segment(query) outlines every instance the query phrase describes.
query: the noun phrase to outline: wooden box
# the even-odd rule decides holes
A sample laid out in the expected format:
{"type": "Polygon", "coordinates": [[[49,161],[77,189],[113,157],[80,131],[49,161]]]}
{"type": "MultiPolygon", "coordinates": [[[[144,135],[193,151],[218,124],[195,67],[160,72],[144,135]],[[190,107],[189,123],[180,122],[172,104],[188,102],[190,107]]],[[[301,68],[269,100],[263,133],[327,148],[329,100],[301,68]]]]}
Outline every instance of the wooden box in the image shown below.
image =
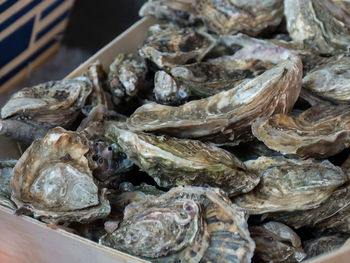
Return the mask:
{"type": "MultiPolygon", "coordinates": [[[[139,259],[121,252],[111,249],[73,234],[69,233],[26,216],[15,216],[12,211],[0,206],[0,262],[13,263],[60,263],[64,262],[75,263],[79,262],[86,263],[114,263],[145,262],[139,259]]],[[[135,52],[143,41],[148,27],[157,21],[150,18],[144,18],[135,24],[71,73],[67,78],[72,78],[78,76],[87,68],[88,64],[98,59],[104,66],[107,71],[115,56],[121,52],[135,52]]],[[[320,263],[346,263],[350,262],[350,247],[333,252],[307,262],[320,263]]],[[[5,138],[0,136],[0,158],[4,158],[9,157],[14,158],[19,156],[17,144],[5,138]]]]}

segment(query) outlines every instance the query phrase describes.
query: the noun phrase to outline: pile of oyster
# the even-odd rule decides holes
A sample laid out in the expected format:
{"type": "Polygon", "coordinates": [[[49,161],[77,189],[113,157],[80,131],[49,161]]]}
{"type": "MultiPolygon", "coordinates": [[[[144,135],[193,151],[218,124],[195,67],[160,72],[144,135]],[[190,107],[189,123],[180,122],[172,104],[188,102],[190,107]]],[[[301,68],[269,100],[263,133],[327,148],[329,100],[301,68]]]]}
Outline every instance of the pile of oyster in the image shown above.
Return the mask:
{"type": "Polygon", "coordinates": [[[140,11],[140,16],[154,16],[160,21],[150,27],[144,42],[136,54],[118,54],[106,73],[99,61],[91,64],[83,75],[74,79],[54,81],[23,89],[13,95],[1,110],[0,133],[19,141],[27,147],[20,160],[0,160],[0,204],[20,214],[29,215],[105,245],[153,262],[297,262],[341,248],[350,236],[350,89],[350,1],[252,0],[149,0],[140,11]]]}

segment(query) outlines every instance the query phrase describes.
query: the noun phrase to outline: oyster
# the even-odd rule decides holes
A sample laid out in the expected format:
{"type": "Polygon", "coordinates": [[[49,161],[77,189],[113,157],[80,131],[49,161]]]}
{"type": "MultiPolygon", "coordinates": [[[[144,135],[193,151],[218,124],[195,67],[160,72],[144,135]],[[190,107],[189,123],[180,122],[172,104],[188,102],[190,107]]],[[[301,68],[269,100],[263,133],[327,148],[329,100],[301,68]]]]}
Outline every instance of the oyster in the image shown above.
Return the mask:
{"type": "Polygon", "coordinates": [[[144,16],[152,16],[158,19],[163,19],[168,20],[180,23],[185,25],[194,23],[195,19],[191,14],[192,4],[194,0],[148,0],[141,8],[139,11],[139,15],[143,17],[144,16]]]}
{"type": "MultiPolygon", "coordinates": [[[[86,106],[84,108],[88,107],[90,110],[94,107],[100,105],[104,105],[107,109],[111,109],[112,107],[107,95],[104,90],[106,89],[105,84],[106,73],[104,71],[101,63],[98,60],[93,63],[89,65],[84,75],[88,77],[91,81],[92,85],[92,91],[88,98],[87,97],[86,106]]],[[[86,115],[88,115],[89,109],[87,113],[86,111],[86,115]]]]}
{"type": "Polygon", "coordinates": [[[307,254],[307,258],[311,258],[319,255],[332,252],[337,249],[338,249],[343,246],[344,243],[346,242],[347,238],[346,236],[336,235],[326,235],[320,237],[305,241],[303,244],[304,249],[307,254]]]}
{"type": "Polygon", "coordinates": [[[252,1],[236,0],[196,0],[193,5],[194,9],[194,16],[202,20],[208,29],[218,34],[234,34],[241,32],[251,35],[257,35],[263,31],[270,27],[276,27],[281,23],[283,15],[283,0],[260,1],[256,0],[252,1]]]}
{"type": "Polygon", "coordinates": [[[125,98],[137,96],[142,89],[145,88],[146,77],[148,70],[144,60],[138,57],[131,53],[126,54],[122,53],[118,54],[109,68],[108,81],[110,90],[113,97],[114,104],[119,105],[121,100],[125,98]]]}
{"type": "Polygon", "coordinates": [[[350,48],[350,14],[334,3],[338,1],[324,0],[312,0],[308,1],[300,0],[284,0],[284,7],[288,30],[293,41],[303,46],[311,47],[318,51],[324,53],[349,52],[350,48]]]}
{"type": "Polygon", "coordinates": [[[155,75],[155,81],[154,86],[155,86],[153,91],[157,102],[161,104],[170,105],[179,105],[188,99],[190,95],[190,91],[182,84],[177,81],[170,75],[164,71],[158,71],[155,75]]]}
{"type": "Polygon", "coordinates": [[[254,243],[250,237],[244,211],[231,203],[218,189],[195,187],[178,187],[172,189],[167,193],[156,198],[149,197],[143,201],[131,204],[125,209],[124,218],[118,229],[100,239],[100,243],[144,258],[154,262],[243,262],[250,262],[254,249],[254,243]]]}
{"type": "Polygon", "coordinates": [[[284,223],[297,229],[302,227],[306,227],[311,229],[315,229],[315,226],[320,224],[323,222],[330,222],[327,220],[331,220],[335,219],[339,220],[340,229],[341,227],[346,231],[341,231],[350,233],[350,227],[348,223],[341,222],[341,217],[346,222],[350,211],[350,185],[347,184],[337,189],[323,202],[319,206],[315,208],[302,211],[297,211],[281,213],[273,213],[266,215],[267,218],[280,221],[284,223]]]}
{"type": "Polygon", "coordinates": [[[207,61],[176,67],[171,69],[171,74],[178,82],[183,83],[190,94],[199,97],[208,97],[216,94],[222,91],[228,90],[242,83],[242,82],[260,75],[268,69],[275,65],[274,64],[257,60],[242,60],[226,58],[219,58],[207,61]]]}
{"type": "Polygon", "coordinates": [[[301,262],[306,256],[301,243],[300,237],[289,227],[281,223],[277,222],[270,221],[259,226],[253,226],[249,227],[249,231],[253,240],[254,240],[256,246],[254,254],[254,261],[261,262],[301,262]]]}
{"type": "Polygon", "coordinates": [[[179,185],[192,185],[201,186],[208,185],[216,187],[220,187],[230,195],[248,192],[254,188],[258,183],[259,179],[255,174],[247,172],[245,166],[235,156],[224,150],[211,145],[194,140],[187,140],[161,136],[157,136],[120,129],[113,125],[111,125],[108,135],[134,163],[151,176],[152,176],[159,186],[170,188],[179,185]]]}
{"type": "Polygon", "coordinates": [[[88,97],[92,90],[92,85],[90,80],[86,77],[79,77],[71,80],[53,81],[45,83],[29,88],[25,88],[14,94],[4,106],[1,110],[1,116],[2,120],[0,126],[0,133],[4,133],[19,140],[23,136],[22,140],[30,142],[46,133],[51,128],[58,126],[69,128],[78,116],[88,97]],[[19,129],[19,120],[23,125],[23,130],[19,129]],[[29,130],[34,129],[34,131],[29,130]]]}
{"type": "Polygon", "coordinates": [[[286,113],[290,111],[298,97],[301,86],[302,68],[301,62],[299,58],[295,56],[290,56],[286,60],[255,78],[245,82],[227,91],[221,92],[213,96],[204,99],[192,101],[177,107],[166,106],[153,103],[146,104],[137,109],[130,117],[127,122],[128,128],[132,130],[145,131],[157,131],[182,138],[205,138],[221,143],[233,142],[236,144],[247,139],[246,137],[251,137],[250,125],[257,117],[270,116],[275,113],[286,113]]]}
{"type": "Polygon", "coordinates": [[[350,57],[342,56],[334,56],[326,63],[324,63],[310,71],[303,79],[303,89],[315,96],[335,104],[349,104],[350,100],[350,57]]]}
{"type": "Polygon", "coordinates": [[[215,39],[206,33],[197,31],[193,28],[180,28],[171,24],[164,24],[160,25],[156,24],[149,29],[151,35],[146,40],[143,46],[139,49],[139,53],[142,57],[150,60],[156,64],[161,69],[169,68],[187,63],[190,61],[201,61],[205,56],[215,45],[215,39]]]}
{"type": "Polygon", "coordinates": [[[92,170],[95,165],[91,159],[92,152],[89,147],[89,143],[86,137],[75,132],[70,132],[66,131],[62,128],[54,128],[42,139],[37,140],[26,150],[17,163],[14,169],[10,185],[12,190],[12,199],[20,209],[24,208],[32,212],[35,218],[39,218],[48,223],[71,222],[87,222],[106,217],[110,211],[110,207],[109,202],[104,198],[105,190],[99,190],[95,181],[92,175],[92,170]]]}
{"type": "Polygon", "coordinates": [[[345,106],[317,105],[296,116],[292,115],[277,114],[268,118],[261,118],[255,121],[252,126],[252,131],[255,137],[264,142],[270,148],[283,154],[295,154],[303,158],[311,157],[318,158],[325,158],[336,154],[340,152],[344,149],[350,146],[350,142],[349,138],[350,132],[349,122],[350,114],[350,106],[345,106]]]}
{"type": "Polygon", "coordinates": [[[249,193],[232,198],[233,202],[247,210],[249,214],[261,214],[271,212],[276,212],[301,210],[305,210],[318,207],[325,200],[329,197],[336,188],[347,182],[348,178],[339,167],[334,166],[328,161],[319,162],[310,160],[303,161],[299,160],[287,159],[281,156],[274,156],[270,157],[259,157],[258,159],[246,161],[245,164],[249,171],[257,173],[260,177],[260,183],[249,193]]]}
{"type": "Polygon", "coordinates": [[[13,169],[17,162],[17,160],[0,160],[0,205],[7,207],[11,209],[16,209],[16,207],[12,201],[11,200],[11,195],[10,180],[13,174],[13,169]]]}

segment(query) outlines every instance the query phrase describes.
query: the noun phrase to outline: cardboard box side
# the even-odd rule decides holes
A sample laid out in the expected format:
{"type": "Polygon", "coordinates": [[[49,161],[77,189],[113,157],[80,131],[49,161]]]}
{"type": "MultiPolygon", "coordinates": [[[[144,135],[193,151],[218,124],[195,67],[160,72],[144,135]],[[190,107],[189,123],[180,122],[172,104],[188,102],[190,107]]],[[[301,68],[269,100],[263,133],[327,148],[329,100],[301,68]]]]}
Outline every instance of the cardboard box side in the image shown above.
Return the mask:
{"type": "Polygon", "coordinates": [[[134,257],[98,244],[65,231],[58,228],[54,224],[51,229],[45,224],[26,216],[14,216],[12,211],[4,207],[0,207],[0,262],[13,263],[46,263],[48,262],[53,263],[72,262],[70,263],[87,262],[102,262],[125,263],[133,262],[138,263],[146,262],[134,257]]]}

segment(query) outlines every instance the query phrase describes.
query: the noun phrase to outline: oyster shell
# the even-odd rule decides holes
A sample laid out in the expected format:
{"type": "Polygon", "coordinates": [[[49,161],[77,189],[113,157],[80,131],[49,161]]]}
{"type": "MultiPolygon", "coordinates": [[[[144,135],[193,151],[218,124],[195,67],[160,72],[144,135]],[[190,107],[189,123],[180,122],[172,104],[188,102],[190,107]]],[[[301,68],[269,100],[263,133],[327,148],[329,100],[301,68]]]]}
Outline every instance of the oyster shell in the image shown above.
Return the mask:
{"type": "Polygon", "coordinates": [[[350,48],[350,14],[334,3],[338,1],[324,0],[312,0],[308,1],[300,0],[284,0],[284,7],[288,30],[293,41],[301,45],[311,47],[323,53],[349,52],[350,48]]]}
{"type": "Polygon", "coordinates": [[[199,186],[210,185],[216,187],[220,187],[230,195],[248,192],[254,188],[258,183],[259,179],[255,174],[247,172],[245,166],[235,156],[224,150],[211,145],[194,140],[187,140],[161,136],[157,136],[120,129],[112,124],[107,135],[118,144],[122,151],[138,166],[155,180],[159,186],[170,188],[179,185],[194,185],[199,186]]]}
{"type": "Polygon", "coordinates": [[[244,137],[250,136],[250,125],[257,117],[270,116],[275,113],[286,113],[290,111],[298,97],[301,86],[302,68],[300,58],[291,55],[288,59],[253,79],[245,82],[230,90],[221,92],[208,98],[192,101],[177,107],[166,106],[153,103],[146,104],[137,109],[130,117],[127,122],[128,128],[132,130],[145,131],[158,131],[181,138],[197,138],[206,137],[217,142],[220,141],[225,143],[234,141],[235,145],[244,140],[248,140],[244,137]]]}
{"type": "Polygon", "coordinates": [[[242,83],[242,82],[260,75],[268,69],[275,65],[274,64],[257,60],[242,60],[226,58],[219,58],[207,61],[176,67],[171,69],[171,74],[178,82],[183,83],[190,94],[199,97],[208,97],[216,94],[222,91],[228,90],[242,83]]]}
{"type": "MultiPolygon", "coordinates": [[[[337,189],[323,202],[319,206],[315,208],[302,211],[297,211],[281,213],[273,213],[266,215],[266,217],[273,220],[277,220],[295,228],[298,229],[302,227],[306,227],[312,229],[320,223],[325,222],[332,217],[340,219],[344,216],[344,219],[348,218],[349,213],[350,209],[350,184],[345,185],[337,189]]],[[[342,222],[345,224],[343,226],[346,232],[350,233],[350,229],[349,224],[342,222]]]]}
{"type": "Polygon", "coordinates": [[[148,70],[145,62],[142,58],[138,57],[131,53],[122,53],[118,54],[109,68],[108,81],[110,90],[113,97],[113,100],[116,105],[119,105],[121,100],[130,97],[134,97],[145,87],[146,77],[148,70]]]}
{"type": "Polygon", "coordinates": [[[200,18],[204,23],[208,29],[218,34],[234,34],[241,32],[253,35],[257,35],[269,27],[277,27],[281,22],[283,15],[283,0],[262,1],[254,0],[255,1],[233,0],[196,0],[193,5],[195,11],[194,12],[195,17],[200,18]]]}
{"type": "Polygon", "coordinates": [[[250,226],[249,229],[251,236],[254,241],[256,246],[254,254],[254,261],[259,262],[301,262],[306,256],[301,243],[300,237],[289,227],[281,223],[271,221],[258,226],[250,226]]]}
{"type": "Polygon", "coordinates": [[[124,219],[117,230],[101,238],[100,243],[144,258],[156,262],[250,262],[254,249],[254,243],[250,237],[244,211],[231,203],[218,189],[195,187],[177,187],[172,189],[167,193],[156,198],[148,198],[143,201],[129,205],[124,211],[124,219]]]}
{"type": "Polygon", "coordinates": [[[245,164],[249,171],[257,173],[260,177],[260,183],[249,193],[232,198],[233,202],[247,210],[249,214],[261,214],[271,212],[275,212],[305,210],[318,207],[325,200],[329,197],[336,188],[347,182],[348,178],[339,167],[334,166],[328,161],[319,162],[310,160],[305,160],[287,159],[281,156],[273,156],[269,157],[260,157],[255,160],[246,161],[245,164]]]}
{"type": "Polygon", "coordinates": [[[110,102],[108,97],[104,90],[108,88],[106,86],[105,88],[106,74],[103,69],[102,65],[98,60],[93,63],[89,65],[84,75],[88,77],[91,81],[92,85],[92,91],[88,98],[87,97],[86,105],[88,105],[83,108],[89,108],[85,114],[88,115],[89,111],[94,107],[100,105],[104,105],[107,109],[111,109],[112,107],[111,102],[110,102]]]}
{"type": "Polygon", "coordinates": [[[76,118],[84,105],[87,98],[90,94],[92,90],[92,85],[90,80],[86,77],[79,77],[74,79],[58,81],[52,81],[29,88],[25,88],[14,94],[4,106],[1,110],[1,118],[5,120],[9,118],[23,120],[29,120],[48,124],[52,127],[57,126],[68,127],[76,118]]]}
{"type": "Polygon", "coordinates": [[[304,249],[307,254],[307,258],[311,258],[320,255],[332,252],[337,249],[338,249],[346,242],[347,238],[346,236],[336,235],[326,235],[320,237],[305,241],[303,244],[304,249]]]}
{"type": "Polygon", "coordinates": [[[215,45],[215,39],[206,33],[197,31],[193,28],[181,28],[171,24],[164,24],[160,25],[156,24],[149,29],[150,35],[146,40],[143,46],[139,50],[140,56],[153,62],[161,69],[172,68],[172,67],[188,63],[190,61],[201,61],[205,56],[215,45]]]}
{"type": "Polygon", "coordinates": [[[158,19],[168,20],[180,23],[185,25],[194,23],[195,19],[191,14],[192,4],[194,0],[148,0],[141,8],[139,11],[139,15],[143,17],[146,16],[152,16],[158,19]]]}
{"type": "Polygon", "coordinates": [[[252,126],[252,131],[255,137],[264,142],[270,148],[283,154],[295,154],[303,158],[311,157],[316,158],[325,158],[337,154],[350,145],[349,136],[350,132],[349,127],[350,107],[346,106],[317,105],[296,116],[281,114],[277,114],[268,118],[261,118],[255,121],[252,126]]]}
{"type": "Polygon", "coordinates": [[[157,102],[161,104],[168,105],[179,105],[188,99],[190,95],[190,91],[181,83],[177,81],[170,75],[164,71],[158,71],[155,75],[154,89],[153,91],[157,102]]]}
{"type": "Polygon", "coordinates": [[[10,180],[13,174],[13,169],[17,162],[17,160],[0,160],[0,205],[4,206],[11,209],[15,210],[16,208],[15,204],[11,201],[11,195],[10,180]]]}
{"type": "Polygon", "coordinates": [[[110,207],[109,203],[104,196],[105,190],[99,191],[92,174],[94,164],[91,158],[91,151],[86,137],[75,132],[69,132],[61,128],[54,128],[42,139],[37,140],[26,150],[17,163],[13,172],[14,174],[11,180],[12,199],[20,209],[25,208],[33,213],[35,218],[39,218],[48,223],[71,222],[87,222],[106,217],[110,211],[110,207]]]}
{"type": "Polygon", "coordinates": [[[334,56],[326,63],[324,63],[310,71],[303,79],[303,89],[315,96],[335,104],[349,104],[350,100],[350,57],[342,56],[334,56]]]}

